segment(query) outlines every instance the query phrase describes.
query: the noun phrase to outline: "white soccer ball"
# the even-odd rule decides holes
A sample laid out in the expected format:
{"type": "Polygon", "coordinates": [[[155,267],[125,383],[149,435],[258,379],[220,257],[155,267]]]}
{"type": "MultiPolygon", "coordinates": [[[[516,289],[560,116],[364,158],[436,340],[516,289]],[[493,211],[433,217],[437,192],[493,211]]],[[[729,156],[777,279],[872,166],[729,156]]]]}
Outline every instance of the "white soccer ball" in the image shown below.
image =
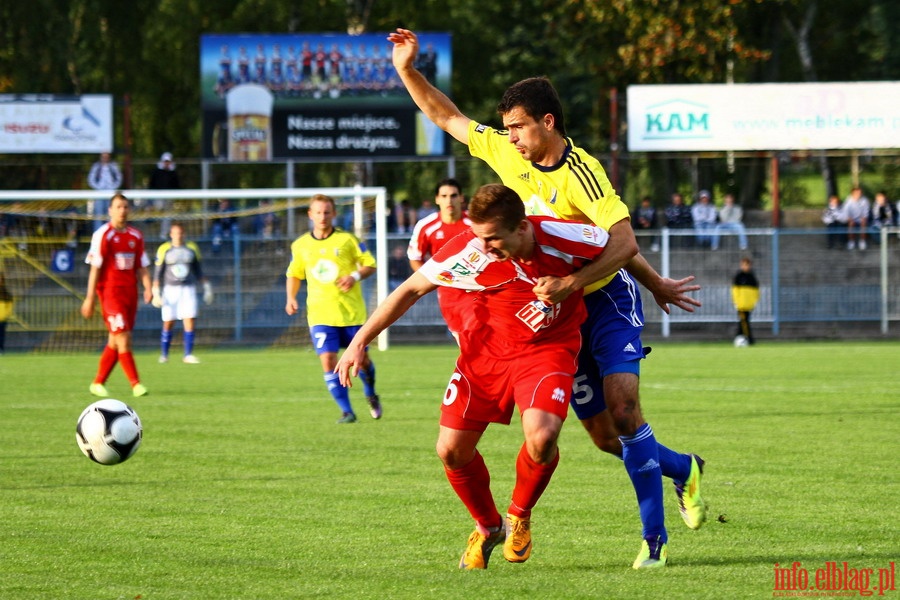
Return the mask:
{"type": "Polygon", "coordinates": [[[744,335],[739,335],[734,338],[734,347],[745,347],[749,345],[749,341],[744,335]]]}
{"type": "Polygon", "coordinates": [[[135,454],[142,441],[142,424],[136,412],[129,406],[119,400],[105,399],[90,404],[81,414],[76,425],[76,440],[81,451],[90,459],[100,464],[111,465],[123,462],[135,454]]]}

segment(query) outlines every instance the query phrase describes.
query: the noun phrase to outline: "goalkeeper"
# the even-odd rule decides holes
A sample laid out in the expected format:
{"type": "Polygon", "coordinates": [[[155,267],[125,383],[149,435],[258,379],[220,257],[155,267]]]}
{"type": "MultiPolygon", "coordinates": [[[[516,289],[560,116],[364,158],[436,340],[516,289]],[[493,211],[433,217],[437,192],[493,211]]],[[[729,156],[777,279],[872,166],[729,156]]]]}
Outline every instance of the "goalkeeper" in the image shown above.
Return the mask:
{"type": "Polygon", "coordinates": [[[197,364],[201,361],[192,353],[195,339],[195,321],[197,314],[197,282],[203,283],[203,302],[208,305],[213,302],[213,294],[210,282],[203,276],[200,251],[196,244],[185,239],[183,226],[179,223],[172,223],[169,232],[170,240],[162,244],[157,251],[154,274],[152,284],[153,305],[161,310],[163,325],[161,335],[161,352],[159,363],[167,363],[173,336],[173,327],[176,320],[183,321],[184,355],[181,361],[188,364],[197,364]]]}

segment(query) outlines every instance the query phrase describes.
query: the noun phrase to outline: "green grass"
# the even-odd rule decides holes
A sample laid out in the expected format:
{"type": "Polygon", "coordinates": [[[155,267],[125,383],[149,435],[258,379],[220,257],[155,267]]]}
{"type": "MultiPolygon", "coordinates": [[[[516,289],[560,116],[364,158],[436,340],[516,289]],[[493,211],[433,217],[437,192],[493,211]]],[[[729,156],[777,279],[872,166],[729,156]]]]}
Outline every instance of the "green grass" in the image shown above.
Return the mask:
{"type": "MultiPolygon", "coordinates": [[[[801,561],[811,577],[830,560],[876,571],[897,560],[900,536],[897,476],[900,402],[900,343],[816,343],[772,343],[741,350],[726,344],[657,343],[642,372],[642,403],[659,440],[677,450],[697,452],[709,461],[703,492],[711,506],[711,520],[698,532],[687,530],[678,516],[670,483],[665,487],[671,565],[661,572],[635,572],[629,567],[640,545],[640,526],[633,492],[620,462],[595,450],[573,417],[563,430],[560,467],[533,515],[535,550],[527,564],[507,564],[498,551],[486,572],[459,572],[457,563],[473,524],[447,483],[434,451],[440,400],[455,357],[451,347],[398,347],[374,355],[386,415],[378,422],[367,417],[359,385],[350,391],[361,418],[356,425],[336,426],[337,409],[325,394],[317,359],[309,350],[200,352],[203,365],[157,364],[152,354],[139,354],[138,364],[151,396],[128,400],[143,419],[145,438],[139,452],[125,464],[104,468],[81,455],[74,440],[75,420],[92,398],[85,392],[96,365],[96,355],[7,355],[0,358],[3,409],[0,424],[0,599],[129,599],[410,598],[771,598],[775,565],[801,561]]],[[[508,504],[521,432],[515,425],[490,427],[481,444],[500,511],[508,504]]],[[[108,385],[114,397],[128,389],[118,368],[108,385]]]]}

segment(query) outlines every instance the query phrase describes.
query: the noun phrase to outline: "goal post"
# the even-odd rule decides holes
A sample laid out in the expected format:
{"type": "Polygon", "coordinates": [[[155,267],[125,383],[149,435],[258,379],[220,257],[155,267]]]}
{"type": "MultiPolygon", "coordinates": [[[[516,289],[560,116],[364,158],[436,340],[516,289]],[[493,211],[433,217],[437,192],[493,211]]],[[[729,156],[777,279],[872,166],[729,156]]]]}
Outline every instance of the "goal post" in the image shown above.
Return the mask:
{"type": "MultiPolygon", "coordinates": [[[[378,265],[372,285],[365,285],[364,292],[369,313],[389,294],[388,264],[387,191],[385,187],[345,187],[152,190],[121,190],[136,205],[128,220],[143,231],[151,261],[169,221],[183,222],[190,238],[206,240],[206,248],[213,248],[215,224],[229,217],[241,224],[225,251],[214,258],[227,272],[228,302],[210,307],[209,314],[224,321],[234,315],[233,339],[240,343],[249,312],[283,310],[283,287],[280,299],[271,282],[276,273],[282,278],[287,265],[290,242],[309,228],[306,214],[309,198],[320,193],[334,198],[341,214],[339,225],[351,230],[363,241],[374,239],[374,253],[378,265]],[[270,215],[280,223],[276,235],[252,229],[270,215]],[[221,200],[230,200],[235,206],[228,214],[216,211],[221,200]],[[266,280],[255,289],[250,281],[265,276],[266,280]],[[277,252],[278,259],[264,255],[277,252]]],[[[72,342],[72,332],[103,329],[98,319],[84,324],[76,317],[86,281],[83,264],[94,225],[107,220],[106,214],[92,214],[92,202],[110,199],[114,192],[50,190],[0,191],[0,269],[16,301],[10,332],[20,331],[31,332],[38,341],[33,347],[72,350],[94,347],[97,335],[83,342],[72,342]],[[66,338],[63,344],[45,341],[56,338],[66,338]],[[70,262],[60,269],[56,262],[70,262]]],[[[390,344],[387,330],[378,337],[378,348],[385,351],[390,344]]],[[[145,320],[150,330],[150,311],[142,305],[137,321],[145,320]]],[[[206,315],[201,315],[203,328],[211,325],[206,315]]],[[[204,250],[204,264],[211,254],[204,250]]],[[[158,324],[158,309],[152,327],[158,324]]]]}

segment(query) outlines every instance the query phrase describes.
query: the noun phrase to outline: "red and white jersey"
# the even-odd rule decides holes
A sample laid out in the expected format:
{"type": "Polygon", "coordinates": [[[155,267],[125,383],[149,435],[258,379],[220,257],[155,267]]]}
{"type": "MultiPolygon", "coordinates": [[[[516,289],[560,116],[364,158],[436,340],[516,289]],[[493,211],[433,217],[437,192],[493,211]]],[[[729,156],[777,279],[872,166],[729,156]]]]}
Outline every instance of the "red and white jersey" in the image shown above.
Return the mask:
{"type": "Polygon", "coordinates": [[[455,300],[453,310],[461,317],[460,346],[464,355],[489,353],[498,358],[512,358],[533,351],[534,344],[572,344],[577,349],[580,344],[579,327],[587,315],[580,292],[574,293],[561,303],[550,305],[538,300],[532,290],[538,278],[545,276],[566,277],[601,254],[610,238],[607,231],[593,225],[564,221],[550,217],[528,216],[533,225],[536,244],[533,254],[527,262],[520,259],[498,260],[486,252],[483,244],[471,231],[455,237],[424,264],[420,271],[432,284],[468,291],[464,301],[455,300]]]}
{"type": "Polygon", "coordinates": [[[121,230],[115,229],[108,222],[93,233],[89,251],[85,262],[99,269],[97,288],[116,287],[136,287],[138,282],[137,272],[142,267],[148,267],[151,263],[145,251],[144,241],[142,233],[134,227],[128,226],[121,230]]]}
{"type": "Polygon", "coordinates": [[[427,216],[417,222],[414,227],[407,251],[408,260],[423,261],[435,254],[444,244],[457,235],[468,230],[472,223],[464,212],[460,220],[455,223],[446,223],[441,220],[439,211],[427,216]]]}

